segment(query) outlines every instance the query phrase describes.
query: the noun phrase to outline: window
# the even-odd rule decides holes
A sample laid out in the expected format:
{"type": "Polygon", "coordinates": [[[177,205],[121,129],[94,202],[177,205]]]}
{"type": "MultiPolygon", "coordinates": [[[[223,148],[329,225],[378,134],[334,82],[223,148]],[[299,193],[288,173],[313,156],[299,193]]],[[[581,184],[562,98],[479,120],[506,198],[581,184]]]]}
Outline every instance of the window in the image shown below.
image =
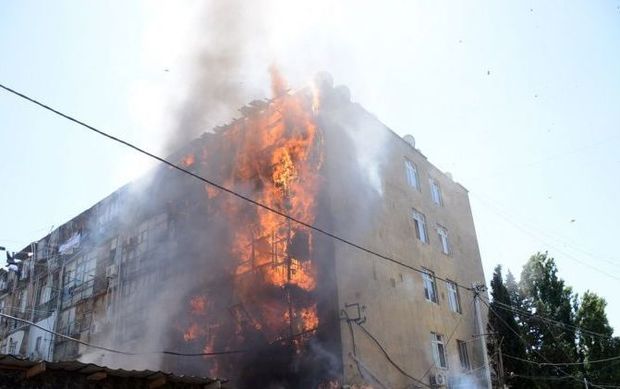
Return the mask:
{"type": "Polygon", "coordinates": [[[449,255],[450,251],[448,238],[448,234],[447,229],[441,226],[438,226],[437,229],[438,234],[441,245],[442,251],[444,254],[449,255]]]}
{"type": "Polygon", "coordinates": [[[407,159],[405,161],[406,176],[408,184],[412,187],[419,190],[420,188],[419,184],[417,168],[415,164],[411,161],[407,159]]]}
{"type": "Polygon", "coordinates": [[[422,274],[424,287],[425,298],[430,301],[436,303],[438,302],[437,297],[437,292],[435,282],[435,277],[433,272],[429,270],[424,269],[422,274]]]}
{"type": "Polygon", "coordinates": [[[469,357],[468,355],[467,344],[466,342],[461,340],[457,340],[457,344],[459,355],[459,356],[461,367],[465,370],[469,371],[471,368],[469,357]]]}
{"type": "Polygon", "coordinates": [[[458,290],[458,286],[454,282],[450,281],[447,281],[447,286],[449,303],[450,309],[454,312],[461,313],[461,309],[460,298],[458,290]]]}
{"type": "Polygon", "coordinates": [[[41,346],[42,336],[38,336],[36,339],[35,346],[35,352],[39,353],[41,350],[41,346]]]}
{"type": "Polygon", "coordinates": [[[42,287],[40,291],[40,295],[39,304],[44,304],[50,301],[52,288],[49,284],[48,280],[48,284],[42,287]]]}
{"type": "Polygon", "coordinates": [[[9,354],[15,355],[16,354],[17,344],[18,343],[17,341],[13,341],[13,338],[9,338],[8,353],[9,354]]]}
{"type": "Polygon", "coordinates": [[[445,346],[443,340],[443,336],[439,334],[432,332],[431,337],[432,351],[435,364],[436,367],[447,368],[447,361],[445,351],[445,346]]]}
{"type": "Polygon", "coordinates": [[[412,216],[414,221],[416,237],[421,241],[427,244],[428,238],[426,228],[425,216],[421,213],[413,209],[412,216]]]}
{"type": "Polygon", "coordinates": [[[430,178],[429,180],[430,184],[432,201],[436,204],[438,205],[442,205],[442,200],[441,191],[439,185],[434,179],[430,178]]]}
{"type": "Polygon", "coordinates": [[[72,334],[74,329],[76,325],[75,320],[75,315],[76,307],[72,307],[68,309],[63,311],[61,315],[61,326],[64,330],[64,334],[72,334]]]}

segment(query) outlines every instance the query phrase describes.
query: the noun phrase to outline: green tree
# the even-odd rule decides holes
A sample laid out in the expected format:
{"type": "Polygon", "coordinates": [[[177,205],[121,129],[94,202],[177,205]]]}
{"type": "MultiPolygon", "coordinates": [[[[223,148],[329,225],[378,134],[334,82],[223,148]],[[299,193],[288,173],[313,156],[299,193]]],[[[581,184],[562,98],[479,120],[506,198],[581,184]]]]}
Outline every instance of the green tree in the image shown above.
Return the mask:
{"type": "Polygon", "coordinates": [[[510,270],[507,272],[505,284],[510,296],[511,301],[515,307],[519,309],[524,307],[523,303],[524,299],[514,276],[510,270]]]}
{"type": "MultiPolygon", "coordinates": [[[[546,253],[539,252],[531,257],[524,267],[520,279],[520,290],[524,298],[523,305],[532,315],[523,319],[527,332],[527,337],[532,346],[528,351],[528,359],[541,363],[550,362],[571,363],[580,361],[576,344],[575,320],[576,298],[570,287],[565,286],[564,281],[557,276],[557,267],[554,259],[546,253]]],[[[565,377],[569,375],[579,377],[582,370],[578,366],[536,366],[537,375],[548,377],[565,377]]],[[[539,383],[539,387],[557,388],[562,387],[582,387],[576,380],[550,380],[546,383],[539,383]]]]}
{"type": "MultiPolygon", "coordinates": [[[[514,312],[511,311],[515,306],[515,302],[512,296],[513,294],[507,287],[503,280],[501,265],[495,267],[491,284],[491,294],[492,300],[490,306],[492,311],[489,312],[488,327],[488,332],[496,334],[495,336],[489,337],[488,348],[496,373],[499,369],[498,362],[498,347],[501,347],[502,354],[508,355],[522,359],[526,358],[525,347],[522,340],[516,334],[521,334],[521,329],[516,320],[514,312]]],[[[529,367],[523,362],[513,358],[503,358],[503,371],[505,379],[505,383],[515,388],[526,388],[531,386],[529,382],[518,376],[529,370],[529,367]]]]}
{"type": "Polygon", "coordinates": [[[576,316],[576,324],[583,329],[578,332],[578,346],[584,362],[583,370],[588,380],[595,382],[620,384],[620,360],[591,364],[588,362],[620,356],[619,338],[613,338],[613,329],[609,324],[605,311],[607,304],[605,300],[594,293],[587,291],[581,299],[579,307],[576,316]]]}
{"type": "MultiPolygon", "coordinates": [[[[558,271],[555,260],[545,252],[533,255],[524,266],[518,283],[509,271],[504,283],[501,266],[496,266],[491,283],[491,301],[489,315],[489,331],[497,334],[497,340],[501,339],[501,349],[504,356],[504,369],[507,384],[515,388],[582,388],[584,376],[592,385],[620,385],[620,359],[601,362],[592,362],[620,357],[620,337],[613,337],[613,329],[609,324],[605,311],[606,301],[588,290],[580,299],[557,275],[558,271]]],[[[491,360],[497,363],[497,343],[489,341],[489,352],[491,360]]]]}

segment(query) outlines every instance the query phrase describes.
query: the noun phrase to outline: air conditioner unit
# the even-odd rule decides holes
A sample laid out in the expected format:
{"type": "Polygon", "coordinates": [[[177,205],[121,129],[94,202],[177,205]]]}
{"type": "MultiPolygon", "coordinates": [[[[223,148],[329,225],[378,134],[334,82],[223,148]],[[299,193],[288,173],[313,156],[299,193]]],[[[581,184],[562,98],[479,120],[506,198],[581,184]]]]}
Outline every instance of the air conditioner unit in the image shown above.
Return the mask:
{"type": "Polygon", "coordinates": [[[106,269],[106,278],[112,278],[116,276],[117,274],[117,265],[114,264],[109,266],[106,269]]]}
{"type": "Polygon", "coordinates": [[[433,387],[439,387],[444,386],[447,384],[447,380],[445,375],[443,374],[436,374],[430,376],[430,382],[433,387]]]}

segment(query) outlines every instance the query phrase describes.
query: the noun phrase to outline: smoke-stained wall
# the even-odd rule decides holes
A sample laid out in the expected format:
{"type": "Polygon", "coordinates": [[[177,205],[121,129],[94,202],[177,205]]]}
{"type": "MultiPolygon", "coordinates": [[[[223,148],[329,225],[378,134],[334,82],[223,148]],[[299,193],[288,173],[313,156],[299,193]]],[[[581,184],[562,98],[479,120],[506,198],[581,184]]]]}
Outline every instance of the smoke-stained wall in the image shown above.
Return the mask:
{"type": "MultiPolygon", "coordinates": [[[[149,354],[146,358],[93,352],[82,357],[91,361],[118,366],[141,368],[157,366],[177,372],[229,377],[240,387],[279,385],[283,387],[315,387],[323,382],[339,380],[343,370],[339,359],[339,313],[333,297],[336,290],[333,266],[333,242],[304,227],[174,170],[162,167],[136,186],[119,212],[126,222],[105,267],[118,265],[118,275],[110,278],[108,309],[100,310],[98,321],[110,324],[93,338],[111,347],[138,352],[170,350],[195,356],[149,354]],[[199,355],[220,352],[227,355],[199,355]]],[[[293,95],[284,95],[273,101],[254,102],[243,109],[245,117],[205,135],[170,158],[187,169],[308,223],[316,223],[330,229],[331,210],[322,187],[325,183],[321,172],[325,129],[317,128],[313,116],[311,94],[306,90],[293,95]]]]}
{"type": "Polygon", "coordinates": [[[451,307],[448,284],[439,278],[468,287],[473,283],[485,281],[466,189],[431,164],[420,151],[397,135],[358,105],[349,101],[349,95],[344,87],[331,88],[327,82],[325,100],[334,102],[331,106],[324,104],[324,127],[332,130],[326,138],[326,177],[329,187],[333,232],[380,254],[401,262],[402,266],[345,244],[336,241],[334,256],[338,303],[345,320],[341,324],[341,356],[345,383],[361,385],[370,384],[374,387],[414,387],[438,382],[473,383],[472,387],[484,384],[484,360],[476,326],[471,292],[459,288],[460,313],[451,307]],[[440,335],[445,347],[446,367],[439,366],[433,351],[432,334],[440,335]],[[435,302],[425,298],[425,283],[421,273],[424,268],[434,275],[435,302]],[[424,215],[426,233],[423,241],[416,236],[413,209],[424,215]],[[470,368],[463,368],[456,341],[464,343],[470,359],[470,368]],[[412,186],[407,180],[406,161],[412,162],[416,168],[417,186],[412,186]],[[448,234],[449,249],[447,254],[443,252],[439,229],[448,234]],[[441,197],[438,204],[432,200],[431,181],[438,185],[441,197]]]}

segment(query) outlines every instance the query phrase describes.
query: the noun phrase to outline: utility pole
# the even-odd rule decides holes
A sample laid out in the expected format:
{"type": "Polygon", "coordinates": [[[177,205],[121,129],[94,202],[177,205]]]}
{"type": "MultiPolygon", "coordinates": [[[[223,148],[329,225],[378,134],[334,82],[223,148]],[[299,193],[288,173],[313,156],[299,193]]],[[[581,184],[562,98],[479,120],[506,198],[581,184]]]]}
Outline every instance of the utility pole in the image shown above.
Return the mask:
{"type": "Polygon", "coordinates": [[[492,389],[489,360],[487,352],[486,344],[480,311],[479,307],[479,303],[480,293],[485,291],[487,289],[483,284],[473,283],[472,286],[474,294],[474,306],[481,345],[481,349],[483,354],[483,358],[485,370],[486,385],[488,389],[492,389]]]}
{"type": "Polygon", "coordinates": [[[502,389],[504,388],[504,369],[503,365],[502,348],[502,343],[504,339],[503,336],[498,343],[497,349],[498,353],[498,372],[497,370],[499,386],[502,389]]]}

